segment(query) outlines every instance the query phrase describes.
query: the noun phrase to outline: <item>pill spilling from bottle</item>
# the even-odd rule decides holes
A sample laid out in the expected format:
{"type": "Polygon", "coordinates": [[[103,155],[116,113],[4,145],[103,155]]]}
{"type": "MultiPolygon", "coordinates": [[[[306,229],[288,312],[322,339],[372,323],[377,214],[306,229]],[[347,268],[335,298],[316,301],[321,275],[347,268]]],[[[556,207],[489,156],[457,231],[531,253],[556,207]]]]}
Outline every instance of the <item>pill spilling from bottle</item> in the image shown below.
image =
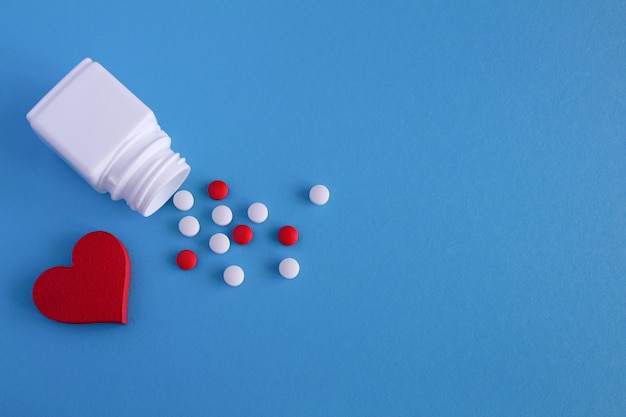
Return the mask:
{"type": "Polygon", "coordinates": [[[288,225],[280,228],[278,232],[278,238],[279,242],[286,246],[290,246],[294,244],[298,241],[298,232],[296,228],[290,225],[288,225]]]}
{"type": "Polygon", "coordinates": [[[215,224],[219,226],[226,226],[231,223],[233,216],[231,209],[225,205],[219,205],[213,209],[212,214],[212,219],[215,224]]]}
{"type": "Polygon", "coordinates": [[[188,237],[192,237],[198,234],[200,227],[199,221],[193,216],[189,215],[184,217],[180,220],[178,225],[180,233],[184,236],[188,237]]]}
{"type": "Polygon", "coordinates": [[[196,266],[197,260],[197,256],[193,251],[189,250],[182,250],[177,254],[176,261],[177,265],[184,270],[188,270],[192,269],[196,266]]]}
{"type": "Polygon", "coordinates": [[[215,180],[210,183],[207,189],[209,195],[212,199],[217,200],[222,200],[227,196],[228,192],[228,187],[224,181],[220,180],[215,180]]]}
{"type": "MultiPolygon", "coordinates": [[[[269,218],[269,211],[266,205],[260,202],[255,202],[248,206],[246,213],[251,225],[240,223],[232,228],[229,237],[224,230],[213,233],[209,239],[208,244],[211,252],[216,255],[224,255],[231,249],[231,241],[244,247],[252,241],[254,234],[253,228],[265,228],[272,227],[263,225],[269,218]]],[[[207,194],[214,201],[221,201],[218,205],[214,206],[210,211],[214,227],[222,228],[231,224],[235,217],[228,203],[222,203],[228,196],[228,185],[222,180],[214,180],[207,186],[207,194]]],[[[293,247],[299,241],[299,233],[294,225],[282,225],[274,236],[277,242],[286,247],[293,247]]],[[[293,257],[289,256],[282,259],[278,264],[278,274],[285,279],[292,280],[300,274],[300,263],[293,257]]],[[[238,265],[231,265],[224,269],[222,276],[223,280],[228,286],[235,287],[240,286],[244,281],[244,272],[242,267],[238,265]]],[[[200,223],[197,216],[187,215],[179,220],[179,230],[183,236],[192,237],[197,235],[200,230],[200,223]]],[[[309,190],[310,201],[316,206],[324,205],[328,202],[330,193],[326,186],[319,184],[309,190]]],[[[190,210],[194,205],[194,197],[190,192],[183,190],[174,195],[173,202],[176,208],[181,211],[190,210]]],[[[196,254],[189,250],[179,252],[177,263],[181,269],[186,270],[194,268],[197,261],[196,254]]],[[[200,208],[203,212],[206,208],[200,208]]]]}
{"type": "Polygon", "coordinates": [[[223,233],[214,233],[209,240],[209,246],[212,251],[217,254],[224,254],[229,250],[230,246],[230,241],[227,235],[223,233]]]}
{"type": "Polygon", "coordinates": [[[226,268],[223,273],[223,278],[226,284],[230,286],[234,287],[238,286],[242,284],[244,280],[244,271],[240,266],[236,265],[231,265],[226,268]]]}

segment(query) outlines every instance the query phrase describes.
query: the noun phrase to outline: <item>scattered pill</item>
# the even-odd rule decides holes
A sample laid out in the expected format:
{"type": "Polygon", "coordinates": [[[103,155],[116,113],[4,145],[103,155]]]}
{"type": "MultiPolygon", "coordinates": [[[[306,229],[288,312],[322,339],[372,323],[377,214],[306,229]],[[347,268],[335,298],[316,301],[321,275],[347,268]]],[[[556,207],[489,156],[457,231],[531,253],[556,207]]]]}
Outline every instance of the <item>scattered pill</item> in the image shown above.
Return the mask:
{"type": "Polygon", "coordinates": [[[230,242],[229,237],[222,233],[217,233],[212,235],[209,241],[209,246],[212,251],[217,254],[224,254],[229,250],[230,246],[230,242]]]}
{"type": "Polygon", "coordinates": [[[173,200],[174,206],[181,211],[187,211],[193,207],[194,203],[194,197],[189,191],[185,190],[180,190],[174,195],[173,200]]]}
{"type": "Polygon", "coordinates": [[[263,203],[257,202],[250,205],[248,209],[248,216],[250,220],[255,223],[263,223],[268,217],[268,209],[263,203]]]}
{"type": "Polygon", "coordinates": [[[212,214],[212,219],[216,225],[220,226],[224,226],[228,225],[232,221],[233,215],[231,210],[228,206],[224,205],[219,205],[213,209],[212,214]]]}
{"type": "Polygon", "coordinates": [[[180,269],[189,270],[195,267],[197,262],[197,258],[194,252],[190,250],[181,250],[177,255],[176,262],[180,269]]]}
{"type": "Polygon", "coordinates": [[[228,187],[224,181],[220,180],[215,180],[210,183],[208,187],[208,194],[212,199],[217,200],[221,200],[225,198],[228,193],[228,187]]]}
{"type": "Polygon", "coordinates": [[[232,239],[237,243],[242,245],[250,242],[252,238],[253,234],[251,228],[246,225],[242,224],[235,227],[232,232],[232,239]]]}
{"type": "Polygon", "coordinates": [[[284,226],[279,229],[278,234],[278,240],[284,245],[288,246],[292,245],[296,243],[298,239],[298,233],[296,229],[292,226],[284,226]]]}
{"type": "Polygon", "coordinates": [[[285,258],[280,262],[279,267],[279,272],[282,277],[288,279],[292,279],[296,277],[299,273],[300,268],[299,264],[295,259],[291,258],[285,258]]]}
{"type": "Polygon", "coordinates": [[[187,237],[192,237],[199,233],[200,227],[199,221],[193,216],[184,216],[179,222],[178,226],[181,234],[187,237]]]}
{"type": "Polygon", "coordinates": [[[244,272],[242,268],[236,265],[231,265],[224,270],[223,276],[224,282],[230,286],[235,287],[241,285],[244,279],[244,272]]]}
{"type": "Polygon", "coordinates": [[[311,202],[316,205],[323,205],[327,203],[330,197],[330,193],[327,187],[323,185],[319,184],[314,186],[310,189],[309,196],[311,202]]]}

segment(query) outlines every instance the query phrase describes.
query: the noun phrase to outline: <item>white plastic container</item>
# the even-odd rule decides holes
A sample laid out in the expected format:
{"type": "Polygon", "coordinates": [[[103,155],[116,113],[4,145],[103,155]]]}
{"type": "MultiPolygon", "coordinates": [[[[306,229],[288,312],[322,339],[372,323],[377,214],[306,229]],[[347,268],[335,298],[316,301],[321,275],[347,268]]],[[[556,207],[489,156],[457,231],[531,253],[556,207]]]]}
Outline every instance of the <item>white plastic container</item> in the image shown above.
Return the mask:
{"type": "Polygon", "coordinates": [[[39,101],[27,115],[28,120],[36,133],[87,181],[99,193],[109,192],[113,200],[124,199],[132,209],[147,217],[159,209],[177,190],[189,174],[190,167],[181,156],[170,149],[171,139],[159,126],[153,112],[103,67],[89,58],[85,58],[39,101]]]}

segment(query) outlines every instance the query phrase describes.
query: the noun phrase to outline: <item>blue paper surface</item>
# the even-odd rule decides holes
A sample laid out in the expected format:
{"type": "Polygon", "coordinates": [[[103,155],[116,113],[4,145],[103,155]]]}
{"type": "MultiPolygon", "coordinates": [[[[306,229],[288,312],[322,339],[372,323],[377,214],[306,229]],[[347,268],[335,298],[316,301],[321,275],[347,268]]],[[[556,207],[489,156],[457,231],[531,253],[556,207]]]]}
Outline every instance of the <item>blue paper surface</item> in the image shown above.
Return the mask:
{"type": "Polygon", "coordinates": [[[8,1],[0,7],[0,169],[3,180],[0,300],[0,414],[68,416],[237,416],[623,416],[626,411],[626,31],[623,2],[389,2],[73,2],[8,1]],[[170,203],[148,219],[96,192],[35,136],[24,118],[29,109],[81,59],[88,56],[101,63],[154,111],[161,126],[172,138],[172,149],[186,157],[193,170],[183,187],[194,193],[201,233],[186,239],[176,229],[181,214],[170,203]],[[37,276],[51,266],[69,264],[73,243],[92,230],[110,231],[126,245],[131,261],[128,325],[66,325],[47,320],[34,308],[30,292],[37,276]],[[240,224],[250,203],[261,200],[269,207],[269,221],[254,227],[254,241],[220,256],[209,252],[210,234],[227,229],[211,224],[207,183],[219,177],[232,187],[226,201],[240,224]],[[328,186],[332,196],[327,206],[315,207],[307,199],[307,189],[318,182],[328,186]],[[277,275],[278,261],[289,256],[301,262],[300,276],[290,282],[277,275]],[[229,288],[220,277],[229,264],[239,264],[247,273],[242,287],[229,288]],[[295,225],[301,240],[293,247],[281,247],[274,235],[283,224],[295,225]],[[186,247],[200,256],[196,269],[182,272],[175,264],[175,254],[186,247]]]}

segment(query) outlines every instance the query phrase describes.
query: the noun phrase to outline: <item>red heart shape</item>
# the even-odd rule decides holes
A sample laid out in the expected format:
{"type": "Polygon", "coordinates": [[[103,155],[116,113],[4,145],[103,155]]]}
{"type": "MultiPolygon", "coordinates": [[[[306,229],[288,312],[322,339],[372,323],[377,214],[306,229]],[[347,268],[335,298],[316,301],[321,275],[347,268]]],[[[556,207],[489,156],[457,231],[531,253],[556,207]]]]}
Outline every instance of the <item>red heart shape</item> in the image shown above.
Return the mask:
{"type": "Polygon", "coordinates": [[[109,322],[127,324],[127,307],[130,273],[130,264],[127,252],[122,243],[112,234],[102,231],[96,231],[87,234],[77,241],[72,251],[72,266],[57,266],[44,271],[37,279],[33,287],[32,296],[35,305],[44,316],[57,321],[67,323],[96,323],[109,322]]]}

